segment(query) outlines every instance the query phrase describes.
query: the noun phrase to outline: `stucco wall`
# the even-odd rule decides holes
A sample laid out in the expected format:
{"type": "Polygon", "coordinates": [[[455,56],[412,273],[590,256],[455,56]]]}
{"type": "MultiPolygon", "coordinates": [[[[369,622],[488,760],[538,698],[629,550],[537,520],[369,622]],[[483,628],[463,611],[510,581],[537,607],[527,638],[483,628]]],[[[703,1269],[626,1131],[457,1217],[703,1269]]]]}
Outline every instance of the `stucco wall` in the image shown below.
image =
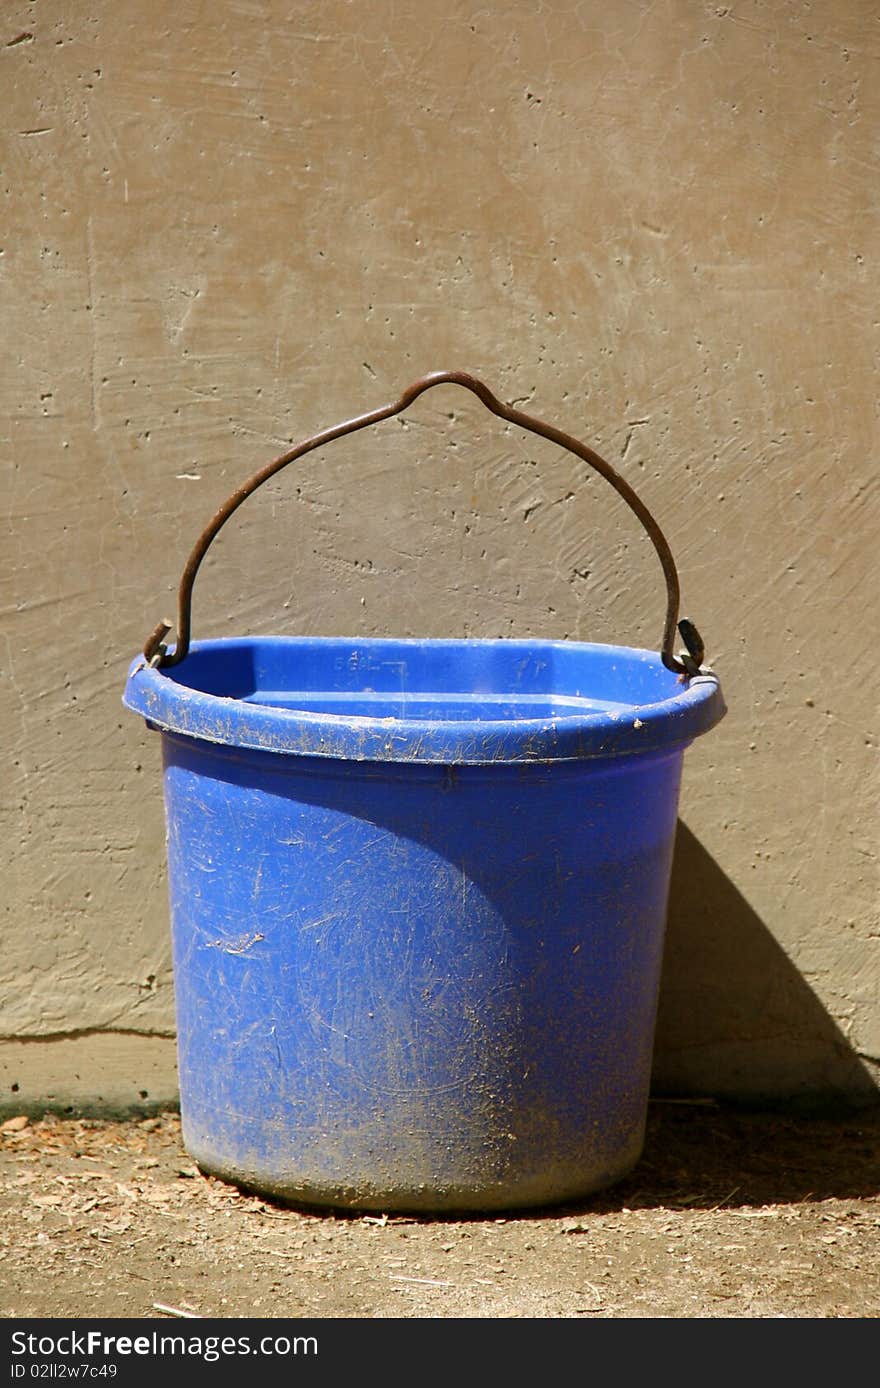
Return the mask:
{"type": "MultiPolygon", "coordinates": [[[[119,706],[127,662],[166,611],[190,542],[228,490],[296,438],[393,398],[412,378],[435,368],[472,369],[502,395],[590,441],[638,487],[670,537],[682,574],[686,610],[703,629],[731,709],[726,722],[687,753],[656,1054],[655,1084],[666,1091],[746,1097],[871,1096],[878,1071],[875,692],[870,656],[876,642],[876,333],[878,42],[876,7],[865,0],[476,3],[196,0],[15,0],[2,13],[2,423],[7,527],[3,548],[4,943],[0,980],[0,1104],[158,1102],[174,1093],[173,1013],[157,739],[119,706]]],[[[245,507],[208,560],[196,594],[197,634],[268,632],[575,637],[656,646],[664,611],[657,560],[618,499],[553,447],[505,430],[465,394],[448,387],[424,397],[407,418],[308,458],[245,507]]]]}

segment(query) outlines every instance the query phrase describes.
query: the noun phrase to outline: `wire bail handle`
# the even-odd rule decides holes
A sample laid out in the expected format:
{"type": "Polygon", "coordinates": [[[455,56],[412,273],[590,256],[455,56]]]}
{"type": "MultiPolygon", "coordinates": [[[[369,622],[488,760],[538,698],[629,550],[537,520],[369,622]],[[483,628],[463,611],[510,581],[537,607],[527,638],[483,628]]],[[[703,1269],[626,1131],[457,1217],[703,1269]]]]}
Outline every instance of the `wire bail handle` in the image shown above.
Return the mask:
{"type": "Polygon", "coordinates": [[[226,500],[197,539],[184,568],[178,590],[177,640],[170,651],[163,641],[172,628],[170,622],[160,622],[144,646],[143,654],[150,667],[167,668],[183,662],[190,649],[192,594],[197,572],[210,546],[225,522],[254,491],[284,467],[324,444],[402,413],[426,390],[442,384],[457,384],[471,391],[495,415],[568,450],[605,478],[639,519],[658,555],[666,583],[667,605],[660,655],[665,668],[688,678],[699,673],[704,659],[704,646],[696,627],[687,619],[678,620],[680,586],[677,571],[668,542],[648,508],[625,479],[594,450],[562,430],[501,402],[483,382],[466,372],[440,371],[427,374],[405,389],[397,401],[317,433],[265,465],[226,500]],[[673,649],[677,628],[687,649],[676,656],[673,649]]]}

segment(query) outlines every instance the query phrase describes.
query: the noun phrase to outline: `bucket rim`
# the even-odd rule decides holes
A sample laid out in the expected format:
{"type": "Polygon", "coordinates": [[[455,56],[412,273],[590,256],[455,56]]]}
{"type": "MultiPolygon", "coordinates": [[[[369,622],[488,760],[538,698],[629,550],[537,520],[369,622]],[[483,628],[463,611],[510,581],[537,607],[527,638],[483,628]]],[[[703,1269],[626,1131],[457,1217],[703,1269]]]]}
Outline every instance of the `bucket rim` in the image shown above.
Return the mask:
{"type": "MultiPolygon", "coordinates": [[[[472,765],[574,761],[683,751],[693,739],[714,727],[726,713],[719,678],[708,668],[693,677],[677,676],[665,668],[658,653],[643,648],[554,639],[262,636],[219,637],[193,642],[186,660],[169,668],[149,667],[142,655],[131,662],[122,702],[155,730],[222,747],[292,756],[341,760],[472,765]],[[610,710],[596,709],[542,717],[466,718],[391,718],[341,712],[324,712],[251,702],[244,696],[207,692],[185,682],[208,660],[306,655],[335,661],[404,653],[418,658],[436,655],[450,665],[450,657],[467,652],[468,659],[557,658],[568,666],[601,667],[618,677],[621,665],[636,679],[654,684],[663,697],[633,700],[610,710]]],[[[567,694],[551,683],[547,697],[567,694]]],[[[455,697],[452,690],[438,690],[437,699],[455,697]]]]}

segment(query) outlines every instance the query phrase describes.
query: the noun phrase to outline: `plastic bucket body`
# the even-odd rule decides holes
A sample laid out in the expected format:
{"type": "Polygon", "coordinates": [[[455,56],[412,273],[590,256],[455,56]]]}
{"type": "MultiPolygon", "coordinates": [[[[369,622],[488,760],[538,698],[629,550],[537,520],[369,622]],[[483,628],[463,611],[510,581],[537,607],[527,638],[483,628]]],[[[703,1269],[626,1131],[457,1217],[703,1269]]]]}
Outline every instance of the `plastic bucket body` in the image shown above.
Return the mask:
{"type": "Polygon", "coordinates": [[[182,1121],[185,1146],[202,1168],[251,1188],[302,1203],[391,1211],[489,1210],[563,1201],[611,1183],[633,1168],[643,1143],[669,878],[683,752],[725,712],[714,676],[678,677],[649,651],[567,642],[250,638],[196,643],[182,663],[165,670],[134,662],[124,702],[162,732],[182,1121]]]}

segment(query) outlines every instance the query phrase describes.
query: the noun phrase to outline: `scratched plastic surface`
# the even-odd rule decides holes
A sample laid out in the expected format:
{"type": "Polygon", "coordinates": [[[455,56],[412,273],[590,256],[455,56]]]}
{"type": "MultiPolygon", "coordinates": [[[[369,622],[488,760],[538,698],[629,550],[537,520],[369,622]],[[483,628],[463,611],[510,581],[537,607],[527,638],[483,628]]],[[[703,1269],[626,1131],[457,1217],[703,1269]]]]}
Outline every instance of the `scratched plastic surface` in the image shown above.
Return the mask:
{"type": "Polygon", "coordinates": [[[132,668],[125,701],[162,731],[182,1114],[186,1147],[206,1171],[296,1203],[382,1211],[498,1210],[574,1199],[623,1177],[639,1157],[643,1139],[668,887],[683,755],[690,740],[716,723],[725,710],[717,683],[708,676],[683,685],[651,653],[570,643],[255,640],[204,643],[169,673],[132,668]]]}

